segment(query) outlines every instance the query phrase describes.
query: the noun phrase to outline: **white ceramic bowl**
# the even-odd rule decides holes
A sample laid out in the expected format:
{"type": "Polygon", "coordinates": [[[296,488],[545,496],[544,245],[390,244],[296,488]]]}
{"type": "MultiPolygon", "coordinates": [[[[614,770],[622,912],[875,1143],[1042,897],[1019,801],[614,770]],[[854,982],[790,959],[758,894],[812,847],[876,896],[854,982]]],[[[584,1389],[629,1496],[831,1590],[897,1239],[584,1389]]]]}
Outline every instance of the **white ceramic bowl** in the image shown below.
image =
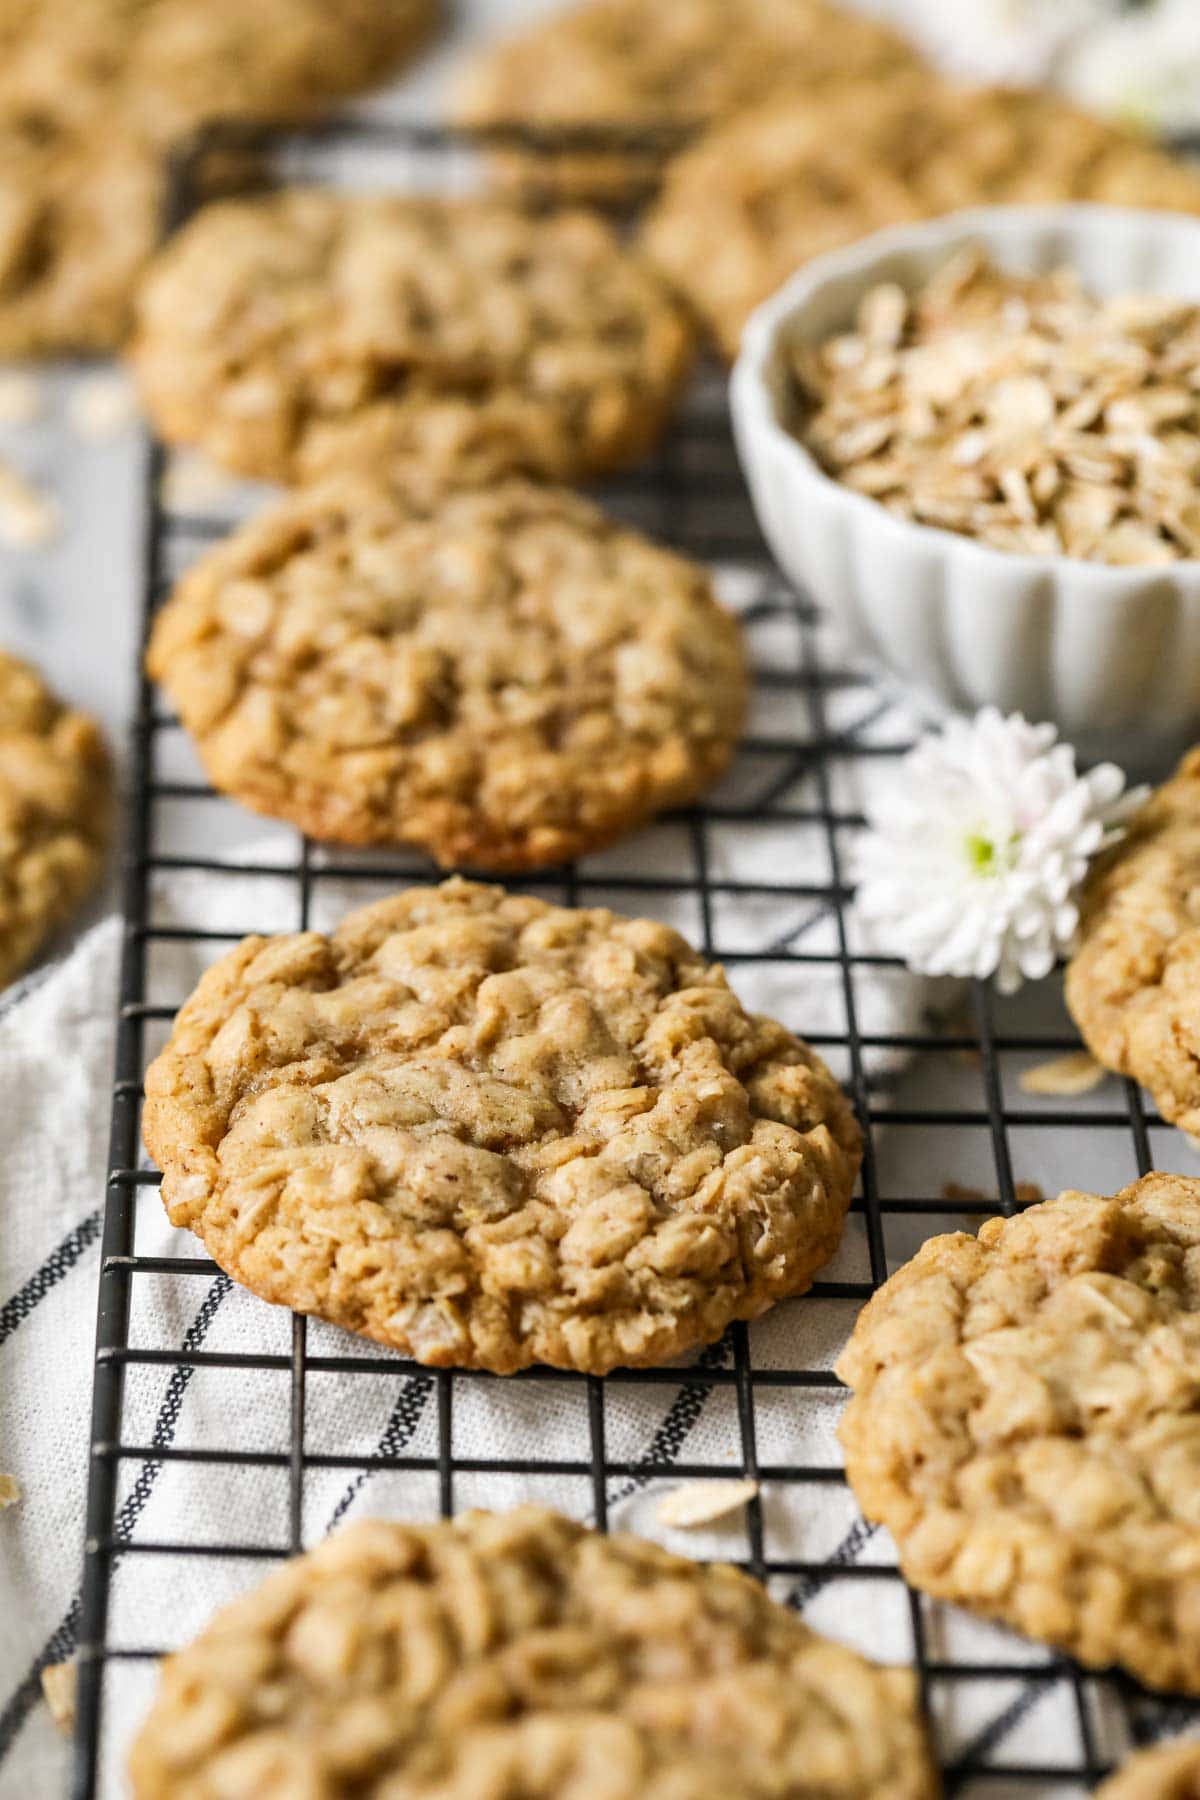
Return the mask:
{"type": "Polygon", "coordinates": [[[949,531],[907,522],[827,476],[786,426],[786,346],[846,328],[864,291],[885,279],[913,289],[965,241],[982,242],[1001,267],[1027,271],[1068,263],[1101,296],[1143,290],[1200,300],[1200,219],[1147,211],[1074,205],[1038,208],[983,208],[881,232],[806,265],[748,321],[731,388],[735,435],[760,521],[780,568],[835,620],[847,651],[873,664],[934,716],[991,703],[1036,720],[1051,720],[1087,755],[1113,755],[1130,767],[1152,766],[1188,740],[1200,717],[1200,560],[1144,569],[1116,567],[1061,556],[1006,553],[949,531]]]}

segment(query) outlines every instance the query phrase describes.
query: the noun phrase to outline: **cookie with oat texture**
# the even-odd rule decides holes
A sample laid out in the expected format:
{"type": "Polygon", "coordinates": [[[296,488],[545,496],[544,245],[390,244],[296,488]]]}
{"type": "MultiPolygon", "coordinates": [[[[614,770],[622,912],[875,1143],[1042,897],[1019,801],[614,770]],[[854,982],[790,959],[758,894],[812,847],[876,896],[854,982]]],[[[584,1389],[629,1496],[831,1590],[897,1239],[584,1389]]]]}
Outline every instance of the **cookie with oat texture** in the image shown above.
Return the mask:
{"type": "Polygon", "coordinates": [[[983,1226],[977,1237],[959,1233],[934,1238],[868,1302],[836,1370],[854,1392],[840,1428],[849,1482],[867,1517],[886,1526],[896,1542],[904,1575],[918,1589],[974,1609],[1097,1668],[1118,1664],[1152,1687],[1200,1693],[1200,1231],[1200,1181],[1153,1173],[1109,1199],[1074,1191],[983,1226]]]}
{"type": "Polygon", "coordinates": [[[866,76],[882,83],[898,72],[921,66],[916,52],[890,25],[825,0],[676,0],[652,7],[641,0],[585,0],[482,49],[465,66],[456,84],[453,107],[458,121],[474,127],[522,123],[550,133],[565,128],[623,132],[632,139],[624,149],[499,149],[493,163],[509,180],[590,195],[621,194],[655,177],[662,153],[636,143],[637,134],[680,133],[761,103],[769,93],[785,87],[794,105],[802,107],[835,79],[866,76]]]}
{"type": "Polygon", "coordinates": [[[475,1367],[505,1374],[538,1362],[595,1373],[662,1362],[804,1290],[838,1245],[860,1158],[860,1132],[841,1089],[819,1058],[777,1022],[744,1011],[723,975],[667,926],[595,909],[573,910],[456,879],[436,889],[414,889],[352,914],[333,932],[247,939],[206,973],[146,1076],[145,1144],[163,1172],[162,1198],[173,1223],[193,1229],[222,1268],[261,1297],[325,1319],[439,1367],[475,1367]]]}
{"type": "Polygon", "coordinates": [[[784,94],[715,127],[674,160],[640,237],[644,249],[694,306],[728,356],[735,357],[747,316],[805,262],[883,227],[983,204],[1037,204],[1075,199],[1200,213],[1200,172],[1131,129],[1090,116],[1057,95],[1037,90],[964,88],[926,72],[898,74],[885,83],[856,80],[835,81],[801,104],[784,94]]]}
{"type": "Polygon", "coordinates": [[[159,239],[166,197],[169,151],[201,124],[219,118],[301,119],[382,77],[413,49],[433,23],[435,0],[254,0],[66,0],[0,0],[0,355],[114,350],[131,324],[133,290],[159,239]]]}
{"type": "Polygon", "coordinates": [[[30,666],[0,651],[0,985],[18,975],[69,916],[100,877],[107,848],[111,806],[109,758],[100,732],[93,720],[61,704],[30,666]]]}
{"type": "Polygon", "coordinates": [[[32,107],[0,82],[0,357],[42,355],[62,351],[103,352],[113,349],[127,327],[133,283],[153,251],[164,190],[162,159],[155,147],[134,131],[116,130],[104,135],[56,104],[32,107]]]}
{"type": "Polygon", "coordinates": [[[1134,817],[1120,842],[1093,865],[1082,896],[1079,944],[1067,970],[1065,986],[1067,1005],[1090,1051],[1103,1065],[1142,1084],[1151,1094],[1163,1118],[1190,1133],[1200,1133],[1200,1021],[1195,1002],[1197,974],[1200,969],[1200,750],[1192,750],[1134,817]]]}
{"type": "Polygon", "coordinates": [[[630,1535],[603,1536],[539,1507],[525,1506],[505,1516],[474,1512],[426,1526],[371,1519],[337,1533],[222,1610],[194,1643],[166,1660],[158,1695],[129,1757],[134,1800],[196,1800],[217,1794],[314,1793],[344,1800],[626,1800],[657,1793],[675,1800],[776,1800],[820,1793],[844,1800],[934,1800],[938,1792],[911,1671],[883,1667],[815,1633],[753,1580],[727,1565],[702,1566],[630,1535]]]}
{"type": "Polygon", "coordinates": [[[169,693],[215,784],[257,811],[295,823],[312,836],[344,842],[421,845],[445,867],[515,869],[548,865],[593,850],[700,792],[725,769],[746,707],[746,679],[738,624],[717,602],[706,571],[616,523],[574,493],[515,482],[422,504],[383,484],[347,478],[293,494],[206,555],[184,578],[155,624],[147,668],[169,693]]]}
{"type": "Polygon", "coordinates": [[[142,398],[162,434],[173,443],[198,445],[238,473],[290,481],[359,466],[429,488],[518,474],[567,482],[634,461],[657,441],[693,363],[693,332],[660,278],[599,216],[576,209],[545,215],[490,200],[355,195],[292,188],[266,197],[221,203],[205,209],[169,244],[143,284],[131,356],[142,398]]]}

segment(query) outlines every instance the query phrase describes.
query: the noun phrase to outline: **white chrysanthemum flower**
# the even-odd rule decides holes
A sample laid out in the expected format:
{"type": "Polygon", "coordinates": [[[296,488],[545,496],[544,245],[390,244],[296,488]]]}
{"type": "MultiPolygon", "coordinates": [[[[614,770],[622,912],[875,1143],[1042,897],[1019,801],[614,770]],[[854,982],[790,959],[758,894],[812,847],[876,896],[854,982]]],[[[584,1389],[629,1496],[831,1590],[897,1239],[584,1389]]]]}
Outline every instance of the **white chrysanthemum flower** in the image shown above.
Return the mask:
{"type": "Polygon", "coordinates": [[[1200,124],[1200,21],[1195,0],[1158,0],[1080,39],[1062,68],[1062,83],[1072,95],[1094,110],[1135,121],[1155,131],[1187,131],[1200,124]]]}
{"type": "Polygon", "coordinates": [[[1144,797],[1144,790],[1127,793],[1123,772],[1105,763],[1080,776],[1072,746],[1059,742],[1053,725],[1032,725],[1019,715],[1006,718],[990,706],[970,720],[956,719],[918,743],[902,762],[898,779],[870,805],[867,830],[855,844],[851,860],[858,912],[874,943],[924,975],[986,978],[994,974],[1001,992],[1012,992],[1026,980],[1043,978],[1071,945],[1079,923],[1077,892],[1092,856],[1119,838],[1124,821],[1144,797]]]}

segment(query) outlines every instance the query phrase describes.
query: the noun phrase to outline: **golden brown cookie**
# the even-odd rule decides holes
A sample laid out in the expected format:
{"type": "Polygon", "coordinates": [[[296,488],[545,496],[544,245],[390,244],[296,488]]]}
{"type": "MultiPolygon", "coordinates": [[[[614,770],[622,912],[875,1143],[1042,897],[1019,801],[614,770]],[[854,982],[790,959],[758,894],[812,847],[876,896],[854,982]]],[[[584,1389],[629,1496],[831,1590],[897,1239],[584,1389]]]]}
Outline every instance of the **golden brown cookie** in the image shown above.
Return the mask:
{"type": "MultiPolygon", "coordinates": [[[[314,0],[255,0],[252,6],[233,0],[0,0],[0,45],[8,60],[0,79],[18,72],[26,92],[45,98],[55,93],[69,106],[89,105],[100,96],[125,103],[143,121],[168,136],[210,118],[303,118],[381,78],[426,36],[438,13],[438,0],[314,0]]],[[[119,128],[122,120],[110,116],[109,126],[119,128]]]]}
{"type": "Polygon", "coordinates": [[[454,880],[436,889],[415,889],[351,914],[329,938],[316,932],[246,940],[205,974],[146,1079],[145,1144],[163,1172],[162,1197],[173,1223],[194,1230],[221,1267],[257,1294],[389,1344],[428,1364],[511,1372],[537,1361],[591,1372],[663,1362],[804,1289],[837,1247],[858,1166],[861,1136],[842,1092],[819,1058],[775,1021],[745,1012],[723,976],[669,927],[597,910],[572,910],[454,880]]]}
{"type": "Polygon", "coordinates": [[[431,24],[436,0],[253,0],[49,0],[22,6],[0,0],[0,355],[115,348],[130,325],[133,290],[161,232],[169,148],[205,121],[221,117],[302,118],[380,78],[412,49],[431,24]]]}
{"type": "Polygon", "coordinates": [[[294,188],[268,197],[207,207],[166,249],[143,286],[132,356],[143,399],[164,437],[199,446],[238,472],[287,480],[363,462],[424,481],[461,481],[464,439],[470,452],[466,476],[489,478],[515,472],[564,481],[636,460],[658,437],[692,364],[692,333],[659,279],[598,216],[576,211],[541,216],[504,204],[478,200],[354,196],[294,188]]]}
{"type": "Polygon", "coordinates": [[[1200,1739],[1164,1744],[1134,1754],[1096,1792],[1096,1800],[1200,1800],[1200,1739]]]}
{"type": "Polygon", "coordinates": [[[441,10],[440,0],[273,0],[153,0],[126,0],[130,23],[122,80],[146,108],[159,107],[164,119],[189,123],[221,117],[301,120],[315,116],[337,101],[380,83],[426,40],[441,10]]]}
{"type": "Polygon", "coordinates": [[[1152,1687],[1200,1691],[1200,1181],[1155,1173],[1108,1199],[1070,1191],[1012,1218],[989,1220],[976,1238],[960,1233],[933,1238],[868,1303],[836,1370],[855,1392],[840,1426],[849,1481],[867,1517],[890,1529],[907,1579],[925,1592],[963,1604],[1068,1652],[1088,1667],[1122,1666],[1152,1687]]]}
{"type": "Polygon", "coordinates": [[[1093,1055],[1107,1067],[1136,1080],[1150,1092],[1163,1118],[1192,1133],[1200,1133],[1200,1012],[1195,1001],[1200,970],[1200,750],[1192,750],[1134,818],[1123,840],[1096,864],[1084,890],[1079,946],[1066,972],[1067,1005],[1093,1055]]]}
{"type": "Polygon", "coordinates": [[[476,127],[519,124],[547,131],[584,128],[629,134],[629,147],[623,152],[504,152],[498,168],[523,181],[601,195],[624,192],[654,176],[662,153],[652,142],[639,153],[637,133],[662,134],[692,129],[759,102],[781,84],[800,106],[834,79],[857,75],[881,78],[920,65],[916,53],[900,35],[881,22],[823,0],[670,0],[669,4],[647,5],[644,0],[587,0],[556,13],[481,51],[468,63],[458,83],[453,111],[461,123],[476,127]]]}
{"type": "Polygon", "coordinates": [[[510,869],[557,863],[601,845],[705,788],[726,767],[743,717],[746,683],[738,623],[717,603],[705,571],[618,524],[573,493],[514,482],[421,505],[379,484],[348,478],[295,493],[208,554],[185,576],[155,626],[146,666],[169,693],[215,784],[257,811],[291,821],[319,839],[424,846],[442,865],[510,869]]]}
{"type": "Polygon", "coordinates": [[[712,130],[674,161],[642,235],[643,246],[694,305],[728,355],[735,355],[748,314],[807,260],[885,226],[979,204],[1084,200],[1200,212],[1200,173],[1124,127],[1094,118],[1047,91],[958,88],[930,74],[901,74],[885,83],[849,81],[831,84],[820,101],[782,97],[712,130]]]}
{"type": "Polygon", "coordinates": [[[100,352],[113,348],[127,326],[133,283],[154,248],[163,193],[162,153],[135,133],[116,129],[104,135],[55,108],[28,108],[0,84],[0,356],[47,354],[66,348],[100,352]]]}
{"type": "Polygon", "coordinates": [[[91,719],[67,709],[50,693],[32,667],[0,652],[0,984],[20,973],[98,879],[104,860],[109,829],[110,777],[107,754],[99,730],[91,719]]]}
{"type": "Polygon", "coordinates": [[[210,1800],[217,1795],[318,1794],[330,1800],[637,1800],[652,1793],[675,1800],[786,1800],[820,1794],[844,1800],[933,1800],[938,1791],[910,1671],[882,1667],[816,1634],[748,1577],[726,1565],[702,1566],[632,1536],[602,1536],[548,1511],[528,1505],[505,1516],[476,1512],[429,1526],[370,1519],[336,1534],[221,1611],[197,1640],[166,1662],[157,1698],[129,1759],[134,1800],[210,1800]]]}

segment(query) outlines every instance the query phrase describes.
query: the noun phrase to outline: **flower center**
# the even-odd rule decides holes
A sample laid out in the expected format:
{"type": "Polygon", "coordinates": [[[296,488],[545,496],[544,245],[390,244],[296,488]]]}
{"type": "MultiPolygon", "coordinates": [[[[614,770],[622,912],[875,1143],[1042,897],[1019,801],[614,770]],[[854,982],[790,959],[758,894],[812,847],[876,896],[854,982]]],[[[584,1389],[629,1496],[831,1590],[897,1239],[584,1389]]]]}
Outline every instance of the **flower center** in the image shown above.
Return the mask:
{"type": "Polygon", "coordinates": [[[966,837],[964,846],[968,863],[976,874],[987,876],[996,875],[1011,867],[1020,836],[1015,833],[1002,846],[981,833],[971,833],[966,837]]]}

